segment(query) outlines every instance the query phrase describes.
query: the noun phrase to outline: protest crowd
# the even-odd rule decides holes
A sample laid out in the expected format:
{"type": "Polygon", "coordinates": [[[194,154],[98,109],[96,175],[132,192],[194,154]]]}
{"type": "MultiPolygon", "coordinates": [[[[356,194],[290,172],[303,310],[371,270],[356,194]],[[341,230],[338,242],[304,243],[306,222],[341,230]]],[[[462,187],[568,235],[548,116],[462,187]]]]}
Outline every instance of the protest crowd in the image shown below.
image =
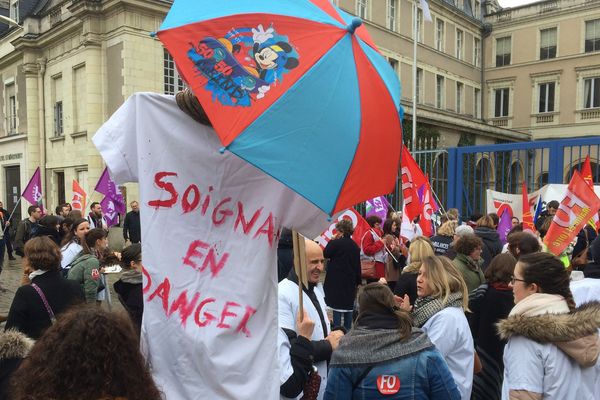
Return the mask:
{"type": "MultiPolygon", "coordinates": [[[[434,200],[427,181],[422,196],[406,192],[403,210],[395,211],[383,196],[366,202],[365,218],[352,208],[341,214],[317,239],[302,239],[306,266],[295,264],[293,231],[283,228],[273,246],[277,254],[277,351],[269,372],[278,374],[280,399],[327,399],[598,399],[600,395],[600,245],[598,217],[592,217],[562,239],[568,242],[556,256],[549,247],[563,231],[556,214],[565,210],[573,193],[565,193],[565,201],[547,201],[544,208],[522,216],[474,213],[465,219],[457,209],[444,210],[434,200]]],[[[51,215],[38,204],[28,207],[28,217],[18,223],[13,251],[22,258],[22,282],[13,299],[0,340],[0,399],[165,399],[164,386],[153,378],[153,367],[138,349],[147,334],[143,307],[159,296],[167,308],[169,290],[167,277],[150,296],[151,277],[142,266],[140,203],[133,201],[125,219],[124,239],[128,241],[122,252],[109,251],[107,229],[112,223],[103,215],[101,203],[92,202],[87,215],[63,203],[51,215]],[[106,271],[117,264],[122,275],[113,288],[126,313],[110,312],[100,306],[107,298],[106,271]]],[[[200,327],[218,319],[220,329],[237,314],[227,304],[219,317],[197,307],[193,319],[200,327]]],[[[256,311],[248,308],[235,333],[250,336],[249,320],[256,311]]],[[[181,294],[166,317],[174,318],[178,305],[188,299],[181,294]]],[[[193,265],[200,252],[193,250],[184,262],[193,265]]],[[[421,175],[415,162],[411,176],[421,175]]],[[[2,230],[10,222],[2,213],[2,230]]],[[[414,163],[407,151],[403,163],[414,163]]],[[[275,264],[264,269],[275,275],[275,264]]],[[[185,310],[179,309],[179,315],[185,324],[185,310]]]]}

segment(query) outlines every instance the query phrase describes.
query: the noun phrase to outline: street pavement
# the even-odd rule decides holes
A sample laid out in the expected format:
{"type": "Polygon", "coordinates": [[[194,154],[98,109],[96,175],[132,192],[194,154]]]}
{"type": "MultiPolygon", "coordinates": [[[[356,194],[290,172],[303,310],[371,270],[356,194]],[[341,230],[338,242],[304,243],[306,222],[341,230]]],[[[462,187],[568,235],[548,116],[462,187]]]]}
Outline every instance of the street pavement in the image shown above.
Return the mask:
{"type": "MultiPolygon", "coordinates": [[[[8,315],[9,309],[17,289],[21,285],[22,267],[22,262],[20,257],[16,256],[17,260],[11,262],[6,256],[3,265],[3,269],[0,275],[0,285],[4,290],[0,291],[0,315],[4,316],[8,315]]],[[[117,297],[114,292],[113,285],[119,278],[121,274],[107,274],[108,286],[111,290],[112,306],[112,310],[119,311],[124,310],[117,297]]],[[[109,309],[105,301],[101,304],[105,309],[109,309]]],[[[4,327],[4,322],[0,326],[4,327]]]]}

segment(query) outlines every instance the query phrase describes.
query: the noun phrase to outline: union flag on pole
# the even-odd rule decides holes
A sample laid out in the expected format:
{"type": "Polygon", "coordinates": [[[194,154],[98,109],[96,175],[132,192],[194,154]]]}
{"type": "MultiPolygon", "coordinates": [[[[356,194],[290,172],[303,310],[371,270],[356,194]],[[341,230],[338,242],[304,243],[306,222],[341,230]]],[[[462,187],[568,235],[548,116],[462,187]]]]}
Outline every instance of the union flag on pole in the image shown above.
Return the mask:
{"type": "Polygon", "coordinates": [[[40,207],[44,215],[45,211],[42,202],[42,191],[41,174],[39,166],[35,171],[32,177],[22,193],[22,197],[29,201],[32,205],[36,205],[40,207]]]}
{"type": "Polygon", "coordinates": [[[573,176],[567,188],[567,195],[562,201],[553,219],[544,241],[550,252],[556,255],[560,255],[577,234],[600,208],[600,200],[591,187],[587,184],[578,171],[574,171],[573,176]]]}
{"type": "Polygon", "coordinates": [[[83,212],[85,210],[87,195],[86,193],[76,180],[73,180],[72,186],[73,196],[71,203],[73,210],[78,210],[83,212]]]}
{"type": "Polygon", "coordinates": [[[401,174],[402,190],[406,215],[411,222],[421,213],[421,208],[418,193],[418,189],[428,183],[427,179],[418,165],[408,150],[406,146],[402,145],[402,157],[401,174]]]}
{"type": "Polygon", "coordinates": [[[348,219],[352,221],[354,229],[354,232],[352,238],[358,245],[360,248],[360,243],[365,233],[371,229],[371,228],[364,218],[354,208],[350,208],[339,215],[337,219],[330,225],[328,229],[321,234],[316,240],[319,245],[324,248],[330,240],[334,237],[337,232],[335,226],[341,219],[348,219]]]}
{"type": "Polygon", "coordinates": [[[527,188],[525,182],[523,182],[522,187],[522,208],[523,206],[522,218],[523,230],[529,230],[535,233],[535,226],[532,213],[531,211],[531,207],[529,202],[527,188]]]}
{"type": "Polygon", "coordinates": [[[439,208],[436,202],[432,196],[432,191],[430,186],[428,180],[427,180],[420,190],[421,207],[421,217],[419,221],[420,226],[424,236],[430,237],[434,234],[432,222],[432,217],[433,213],[437,212],[439,208]]]}
{"type": "MultiPolygon", "coordinates": [[[[594,189],[594,184],[592,174],[590,159],[589,154],[585,160],[581,168],[581,174],[584,180],[590,187],[590,188],[594,189]]],[[[600,220],[597,213],[592,216],[592,218],[589,223],[596,231],[600,231],[600,220]]]]}

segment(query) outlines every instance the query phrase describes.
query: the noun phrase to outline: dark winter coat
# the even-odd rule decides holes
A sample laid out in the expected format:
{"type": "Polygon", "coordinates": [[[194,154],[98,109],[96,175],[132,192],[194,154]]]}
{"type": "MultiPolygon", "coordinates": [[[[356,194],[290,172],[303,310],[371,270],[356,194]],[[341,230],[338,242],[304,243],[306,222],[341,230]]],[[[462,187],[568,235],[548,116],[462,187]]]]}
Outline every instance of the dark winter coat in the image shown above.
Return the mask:
{"type": "Polygon", "coordinates": [[[142,285],[141,281],[128,279],[129,278],[125,275],[134,271],[127,271],[113,286],[115,291],[118,295],[120,301],[128,313],[139,335],[141,329],[141,325],[144,307],[143,302],[143,298],[142,285]]]}
{"type": "Polygon", "coordinates": [[[290,271],[293,267],[293,252],[292,231],[286,228],[282,230],[281,236],[278,243],[277,253],[278,275],[278,283],[288,277],[290,271]]]}
{"type": "Polygon", "coordinates": [[[587,278],[593,278],[600,279],[600,237],[597,237],[590,245],[589,254],[591,255],[592,261],[586,265],[583,269],[584,276],[587,278]]]}
{"type": "Polygon", "coordinates": [[[485,227],[476,227],[474,230],[475,235],[479,237],[483,242],[482,253],[483,263],[481,267],[484,271],[495,256],[501,253],[503,246],[497,231],[491,228],[485,227]]]}
{"type": "Polygon", "coordinates": [[[12,375],[18,368],[21,362],[28,354],[34,343],[34,341],[19,331],[13,329],[0,333],[0,400],[8,400],[7,392],[10,379],[12,375]]]}
{"type": "Polygon", "coordinates": [[[133,243],[141,243],[141,233],[140,212],[131,211],[126,214],[124,221],[123,228],[123,235],[125,240],[129,240],[133,243]]]}
{"type": "Polygon", "coordinates": [[[503,319],[507,318],[514,304],[513,290],[506,285],[496,287],[484,284],[471,293],[469,300],[469,308],[471,312],[466,314],[474,340],[476,350],[482,364],[482,371],[474,376],[474,382],[472,394],[472,399],[487,399],[491,400],[500,399],[504,366],[503,361],[503,354],[506,341],[499,338],[495,324],[503,319]]]}
{"type": "Polygon", "coordinates": [[[31,236],[31,238],[38,237],[42,237],[46,236],[48,237],[53,241],[60,247],[60,242],[61,240],[59,232],[54,228],[50,228],[42,225],[38,225],[38,227],[36,231],[31,236]]]}
{"type": "Polygon", "coordinates": [[[325,301],[328,306],[334,309],[343,310],[352,310],[356,293],[356,288],[361,282],[360,249],[349,235],[338,239],[331,240],[325,248],[323,253],[325,258],[329,259],[327,266],[327,272],[324,283],[325,301]]]}
{"type": "MultiPolygon", "coordinates": [[[[25,285],[18,288],[12,303],[10,309],[6,323],[5,329],[15,328],[33,339],[38,339],[44,330],[51,326],[51,321],[47,310],[41,298],[35,289],[30,285],[25,285]]],[[[32,280],[43,292],[55,316],[57,316],[73,304],[81,303],[83,300],[83,293],[79,285],[75,282],[64,279],[59,271],[49,271],[41,275],[35,276],[32,280]]]]}
{"type": "Polygon", "coordinates": [[[434,235],[430,238],[436,255],[441,256],[446,254],[450,248],[451,244],[453,241],[453,236],[434,235]]]}

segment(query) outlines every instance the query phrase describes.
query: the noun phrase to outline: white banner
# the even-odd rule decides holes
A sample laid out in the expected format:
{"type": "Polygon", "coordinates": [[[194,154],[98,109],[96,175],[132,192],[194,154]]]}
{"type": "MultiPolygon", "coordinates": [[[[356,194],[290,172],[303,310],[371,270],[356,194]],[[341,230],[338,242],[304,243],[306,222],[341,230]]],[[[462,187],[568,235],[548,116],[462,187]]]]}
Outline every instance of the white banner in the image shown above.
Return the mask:
{"type": "MultiPolygon", "coordinates": [[[[486,213],[497,213],[500,215],[501,208],[508,207],[513,215],[522,220],[523,211],[522,208],[522,194],[512,194],[495,191],[487,189],[486,213]]],[[[532,208],[532,213],[534,212],[534,208],[537,204],[538,196],[542,196],[542,211],[544,211],[547,203],[553,200],[561,202],[567,193],[567,184],[549,184],[544,186],[540,189],[528,194],[529,203],[532,208]]],[[[596,185],[594,188],[595,193],[600,196],[600,185],[596,185]]]]}

